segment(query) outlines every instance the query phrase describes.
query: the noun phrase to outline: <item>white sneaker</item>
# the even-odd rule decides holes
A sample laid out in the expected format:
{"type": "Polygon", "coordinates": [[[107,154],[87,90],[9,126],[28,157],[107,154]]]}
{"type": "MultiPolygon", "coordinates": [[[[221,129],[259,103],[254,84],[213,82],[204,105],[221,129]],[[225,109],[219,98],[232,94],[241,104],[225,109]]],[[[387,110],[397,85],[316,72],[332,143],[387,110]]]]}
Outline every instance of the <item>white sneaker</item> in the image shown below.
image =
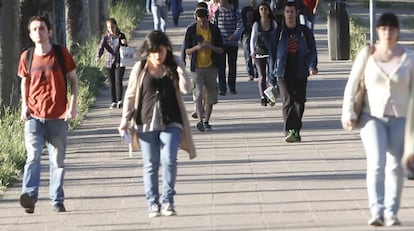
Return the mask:
{"type": "Polygon", "coordinates": [[[384,221],[383,217],[379,216],[374,216],[373,218],[372,216],[370,220],[369,218],[368,225],[375,226],[382,226],[384,225],[384,221]]]}
{"type": "Polygon", "coordinates": [[[401,225],[401,223],[397,217],[398,216],[393,215],[395,216],[391,216],[391,217],[385,219],[385,224],[388,226],[397,226],[401,225]]]}
{"type": "Polygon", "coordinates": [[[169,203],[165,204],[163,204],[161,210],[161,215],[166,216],[175,216],[176,214],[176,212],[173,205],[169,203]]]}
{"type": "Polygon", "coordinates": [[[157,204],[153,204],[148,210],[148,217],[151,218],[155,217],[160,216],[160,210],[158,205],[157,204]]]}

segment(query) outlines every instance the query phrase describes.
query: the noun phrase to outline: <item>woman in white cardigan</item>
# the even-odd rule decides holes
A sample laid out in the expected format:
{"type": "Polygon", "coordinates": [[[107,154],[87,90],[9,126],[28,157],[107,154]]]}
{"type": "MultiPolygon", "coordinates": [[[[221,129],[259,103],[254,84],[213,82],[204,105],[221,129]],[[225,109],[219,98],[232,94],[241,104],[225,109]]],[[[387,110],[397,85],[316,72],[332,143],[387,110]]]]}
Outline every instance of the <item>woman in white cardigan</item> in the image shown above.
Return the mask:
{"type": "Polygon", "coordinates": [[[144,60],[137,62],[132,69],[124,99],[124,103],[121,121],[118,129],[122,133],[127,133],[130,129],[129,124],[132,120],[133,134],[138,137],[142,155],[144,188],[147,200],[149,217],[164,216],[172,216],[176,214],[174,206],[175,185],[177,173],[177,154],[179,146],[186,151],[191,159],[196,157],[196,152],[186,111],[181,93],[190,93],[192,86],[191,81],[185,70],[184,64],[179,57],[173,55],[171,43],[166,34],[160,31],[152,31],[146,37],[139,53],[144,60]],[[162,165],[162,193],[159,192],[159,186],[158,182],[160,165],[162,165]]]}
{"type": "Polygon", "coordinates": [[[368,222],[369,225],[378,226],[386,225],[391,226],[400,224],[397,215],[400,205],[401,194],[403,183],[403,169],[401,163],[404,146],[404,133],[409,99],[414,89],[414,52],[397,44],[400,30],[398,18],[394,14],[385,13],[378,19],[376,29],[378,37],[378,41],[372,48],[366,47],[358,54],[352,68],[344,93],[343,109],[341,121],[344,128],[349,129],[356,127],[356,115],[353,109],[353,98],[357,89],[362,74],[365,75],[365,82],[367,93],[359,123],[361,139],[366,153],[367,167],[367,188],[371,217],[368,222]]]}

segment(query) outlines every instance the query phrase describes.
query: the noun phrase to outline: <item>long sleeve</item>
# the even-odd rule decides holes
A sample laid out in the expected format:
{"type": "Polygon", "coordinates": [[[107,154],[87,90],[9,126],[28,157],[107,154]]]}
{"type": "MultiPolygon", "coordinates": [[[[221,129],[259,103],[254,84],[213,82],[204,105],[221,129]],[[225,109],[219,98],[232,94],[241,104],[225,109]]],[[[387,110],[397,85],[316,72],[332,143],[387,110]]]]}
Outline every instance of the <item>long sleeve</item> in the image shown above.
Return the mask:
{"type": "Polygon", "coordinates": [[[252,28],[250,40],[250,51],[252,55],[255,54],[256,54],[256,47],[258,32],[258,23],[257,21],[253,24],[252,28]]]}

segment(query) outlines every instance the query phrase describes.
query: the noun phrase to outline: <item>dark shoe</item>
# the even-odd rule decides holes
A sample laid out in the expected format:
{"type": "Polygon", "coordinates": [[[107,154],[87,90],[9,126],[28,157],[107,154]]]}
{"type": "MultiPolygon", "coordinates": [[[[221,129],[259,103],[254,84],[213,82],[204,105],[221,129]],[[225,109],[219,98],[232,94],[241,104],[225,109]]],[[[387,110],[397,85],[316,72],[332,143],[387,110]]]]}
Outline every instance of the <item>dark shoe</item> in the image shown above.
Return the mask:
{"type": "Polygon", "coordinates": [[[285,142],[291,143],[296,142],[302,141],[301,140],[301,138],[298,131],[293,130],[295,129],[290,129],[292,130],[289,130],[287,136],[285,138],[285,142]]]}
{"type": "Polygon", "coordinates": [[[252,75],[250,76],[249,77],[249,81],[253,81],[254,80],[254,76],[252,75]]]}
{"type": "Polygon", "coordinates": [[[176,26],[177,28],[178,24],[178,18],[173,18],[174,26],[176,26]]]}
{"type": "Polygon", "coordinates": [[[54,211],[57,212],[66,212],[65,206],[61,203],[57,203],[53,205],[54,211]]]}
{"type": "Polygon", "coordinates": [[[117,107],[117,103],[113,102],[112,102],[109,108],[112,109],[116,108],[117,107]]]}
{"type": "Polygon", "coordinates": [[[234,90],[229,93],[233,94],[237,94],[237,92],[238,91],[234,90]]]}
{"type": "Polygon", "coordinates": [[[226,94],[226,92],[222,91],[220,91],[219,94],[221,96],[225,96],[226,94]]]}
{"type": "Polygon", "coordinates": [[[205,130],[204,126],[202,121],[199,121],[196,126],[197,130],[201,131],[199,132],[204,132],[205,130]]]}
{"type": "Polygon", "coordinates": [[[198,117],[197,113],[198,112],[194,111],[191,113],[191,117],[194,119],[197,119],[198,117]]]}
{"type": "Polygon", "coordinates": [[[265,97],[262,97],[261,100],[261,105],[263,106],[267,106],[268,101],[267,100],[265,97]]]}
{"type": "Polygon", "coordinates": [[[118,101],[117,106],[118,110],[120,107],[121,109],[123,105],[122,101],[118,101]]]}
{"type": "Polygon", "coordinates": [[[24,208],[26,213],[34,213],[35,203],[35,202],[28,193],[22,193],[20,197],[20,203],[23,208],[24,208]]]}
{"type": "Polygon", "coordinates": [[[211,131],[212,129],[212,128],[208,121],[204,122],[204,127],[205,131],[211,131]]]}

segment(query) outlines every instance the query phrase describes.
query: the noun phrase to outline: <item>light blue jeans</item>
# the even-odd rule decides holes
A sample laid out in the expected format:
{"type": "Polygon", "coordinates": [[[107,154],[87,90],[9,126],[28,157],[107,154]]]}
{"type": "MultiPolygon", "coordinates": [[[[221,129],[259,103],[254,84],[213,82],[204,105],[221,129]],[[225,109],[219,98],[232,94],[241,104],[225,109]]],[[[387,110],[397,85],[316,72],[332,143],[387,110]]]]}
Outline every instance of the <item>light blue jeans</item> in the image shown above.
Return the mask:
{"type": "Polygon", "coordinates": [[[182,130],[180,128],[171,126],[162,131],[140,132],[138,135],[142,153],[143,167],[143,172],[144,188],[147,200],[148,208],[155,204],[159,205],[159,199],[158,180],[160,164],[162,165],[162,197],[161,204],[165,204],[167,203],[174,204],[173,196],[175,195],[174,187],[175,187],[177,171],[177,154],[182,130]]]}
{"type": "Polygon", "coordinates": [[[361,124],[360,135],[366,152],[367,166],[367,186],[370,212],[372,216],[381,216],[390,217],[397,214],[400,206],[401,195],[403,184],[403,170],[401,165],[404,143],[404,138],[405,118],[384,117],[380,118],[373,117],[364,112],[361,117],[361,124]]]}
{"type": "Polygon", "coordinates": [[[154,30],[158,30],[164,32],[166,31],[166,22],[168,14],[168,8],[165,6],[163,6],[151,5],[151,10],[153,17],[154,26],[154,30]]]}
{"type": "Polygon", "coordinates": [[[64,162],[67,143],[68,123],[61,119],[48,120],[32,118],[25,122],[24,132],[25,136],[25,143],[27,154],[26,163],[24,169],[22,188],[22,193],[28,193],[36,202],[38,199],[38,191],[40,183],[41,161],[42,147],[46,144],[49,156],[50,173],[49,186],[49,194],[52,204],[63,203],[64,199],[64,193],[63,189],[65,168],[64,170],[64,162]]]}

